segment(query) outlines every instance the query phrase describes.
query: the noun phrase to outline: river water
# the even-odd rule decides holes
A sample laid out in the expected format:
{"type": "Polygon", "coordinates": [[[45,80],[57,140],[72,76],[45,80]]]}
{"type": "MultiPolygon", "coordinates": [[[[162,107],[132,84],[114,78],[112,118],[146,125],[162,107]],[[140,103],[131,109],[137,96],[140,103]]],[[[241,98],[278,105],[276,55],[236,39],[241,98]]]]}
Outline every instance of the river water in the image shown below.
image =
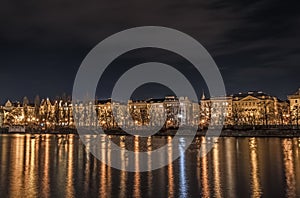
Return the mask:
{"type": "MultiPolygon", "coordinates": [[[[160,169],[147,172],[127,172],[118,170],[105,165],[88,153],[77,135],[36,135],[34,139],[31,135],[12,134],[6,135],[2,134],[0,138],[0,197],[300,197],[300,138],[239,138],[233,137],[219,138],[213,149],[204,157],[200,157],[199,148],[205,144],[204,137],[197,137],[187,151],[179,158],[172,163],[160,169]]],[[[112,136],[113,141],[139,145],[139,138],[112,136]]],[[[172,137],[153,137],[150,140],[153,145],[164,146],[172,137]]],[[[104,152],[110,157],[110,148],[106,146],[104,152]]]]}

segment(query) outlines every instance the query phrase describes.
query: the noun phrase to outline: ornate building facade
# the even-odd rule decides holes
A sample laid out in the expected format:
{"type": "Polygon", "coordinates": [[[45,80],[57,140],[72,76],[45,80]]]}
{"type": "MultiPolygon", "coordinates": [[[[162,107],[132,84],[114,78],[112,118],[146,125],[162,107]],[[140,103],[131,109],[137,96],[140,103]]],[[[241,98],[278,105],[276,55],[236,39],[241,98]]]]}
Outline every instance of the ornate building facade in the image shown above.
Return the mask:
{"type": "Polygon", "coordinates": [[[222,124],[220,120],[224,120],[224,125],[230,126],[231,125],[263,125],[267,126],[272,125],[283,125],[289,123],[289,106],[288,102],[279,100],[278,98],[269,95],[262,92],[248,92],[246,93],[242,93],[231,95],[232,96],[207,98],[203,95],[200,105],[201,113],[201,122],[204,124],[208,124],[212,120],[211,125],[217,125],[222,124]]]}
{"type": "Polygon", "coordinates": [[[232,96],[233,100],[233,106],[232,110],[233,124],[236,125],[279,125],[286,121],[283,116],[288,114],[288,102],[282,101],[275,97],[269,95],[262,92],[249,92],[247,93],[242,93],[236,94],[232,96]]]}
{"type": "Polygon", "coordinates": [[[208,98],[203,95],[199,103],[186,97],[167,96],[161,99],[156,99],[140,100],[136,101],[130,100],[126,103],[112,102],[110,99],[104,100],[91,101],[86,103],[77,103],[73,105],[70,100],[60,99],[52,101],[48,98],[44,99],[40,102],[37,99],[34,104],[30,104],[27,98],[24,98],[23,103],[7,101],[4,105],[0,107],[0,123],[1,127],[6,127],[16,125],[22,125],[31,128],[36,128],[44,130],[54,130],[57,128],[75,128],[75,120],[78,126],[87,127],[95,127],[100,126],[105,129],[118,128],[122,126],[136,128],[146,126],[161,126],[164,128],[176,128],[180,126],[199,126],[204,128],[211,124],[211,126],[256,126],[261,125],[266,126],[289,125],[298,126],[300,123],[300,89],[295,93],[288,96],[288,101],[282,101],[275,97],[262,92],[251,92],[235,94],[230,96],[213,97],[208,98]]]}
{"type": "Polygon", "coordinates": [[[288,96],[288,98],[290,105],[290,109],[291,123],[295,125],[299,126],[300,122],[300,116],[299,118],[300,114],[300,87],[295,93],[288,96]]]}

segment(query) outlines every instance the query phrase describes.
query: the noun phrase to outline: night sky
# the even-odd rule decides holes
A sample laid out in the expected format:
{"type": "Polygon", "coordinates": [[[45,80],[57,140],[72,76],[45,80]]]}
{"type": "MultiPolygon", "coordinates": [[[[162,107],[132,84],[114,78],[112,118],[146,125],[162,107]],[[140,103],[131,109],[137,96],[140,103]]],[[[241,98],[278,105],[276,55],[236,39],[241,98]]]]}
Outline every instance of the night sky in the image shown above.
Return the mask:
{"type": "MultiPolygon", "coordinates": [[[[278,1],[274,0],[266,1],[230,1],[170,0],[156,1],[152,0],[94,1],[68,1],[64,0],[20,1],[2,0],[0,8],[0,69],[0,102],[4,103],[7,99],[20,100],[26,95],[32,100],[37,95],[53,98],[64,93],[71,95],[72,88],[76,73],[82,61],[90,50],[102,40],[111,35],[128,28],[151,25],[170,27],[188,34],[198,40],[209,52],[216,62],[222,74],[228,94],[253,90],[260,90],[276,96],[282,99],[286,99],[286,95],[295,92],[300,85],[300,4],[295,1],[278,1]]],[[[106,98],[110,96],[110,91],[118,77],[129,68],[139,63],[150,61],[158,61],[171,64],[189,77],[200,94],[205,87],[201,82],[201,75],[194,72],[193,67],[179,56],[163,50],[151,49],[144,49],[126,53],[112,63],[102,79],[103,83],[99,87],[97,94],[98,98],[106,98]]],[[[153,97],[161,97],[171,92],[161,86],[152,86],[148,85],[137,90],[134,96],[138,98],[153,97]]]]}

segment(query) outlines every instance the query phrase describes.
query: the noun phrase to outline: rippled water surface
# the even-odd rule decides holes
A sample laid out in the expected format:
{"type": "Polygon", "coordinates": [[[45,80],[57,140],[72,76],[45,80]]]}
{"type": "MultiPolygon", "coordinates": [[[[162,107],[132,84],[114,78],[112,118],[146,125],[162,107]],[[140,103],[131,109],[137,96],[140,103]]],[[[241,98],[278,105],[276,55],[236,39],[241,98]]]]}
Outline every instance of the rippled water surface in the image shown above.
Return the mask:
{"type": "MultiPolygon", "coordinates": [[[[196,138],[184,155],[166,167],[149,172],[125,172],[110,167],[102,163],[86,152],[86,148],[81,142],[77,135],[36,135],[34,139],[29,135],[0,135],[0,197],[108,197],[188,197],[300,197],[300,138],[287,139],[273,138],[220,138],[211,152],[204,158],[199,157],[199,149],[202,145],[204,149],[207,143],[202,137],[196,138]]],[[[135,150],[147,150],[149,146],[154,147],[159,147],[171,141],[171,137],[156,137],[148,138],[146,144],[137,137],[112,136],[112,140],[121,146],[135,150]]],[[[112,157],[109,144],[104,141],[102,150],[108,158],[112,157]]],[[[126,163],[126,156],[123,161],[126,163]]],[[[172,155],[172,150],[168,155],[172,155]]]]}

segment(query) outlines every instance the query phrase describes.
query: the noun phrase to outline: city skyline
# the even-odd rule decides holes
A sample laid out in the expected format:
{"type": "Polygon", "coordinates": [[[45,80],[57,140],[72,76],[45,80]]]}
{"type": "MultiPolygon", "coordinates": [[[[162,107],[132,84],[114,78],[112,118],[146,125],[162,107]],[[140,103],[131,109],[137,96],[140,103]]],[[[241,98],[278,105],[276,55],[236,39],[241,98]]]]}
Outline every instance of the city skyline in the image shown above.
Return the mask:
{"type": "Polygon", "coordinates": [[[275,127],[282,126],[296,126],[298,129],[300,118],[300,87],[296,92],[287,96],[289,101],[282,101],[275,96],[272,96],[262,92],[255,92],[239,93],[228,96],[206,97],[204,92],[200,101],[193,101],[186,97],[167,96],[161,99],[135,100],[131,100],[119,102],[109,99],[105,100],[83,101],[71,101],[71,99],[65,96],[55,100],[35,98],[34,103],[30,103],[27,97],[24,97],[23,102],[13,103],[8,100],[3,106],[0,106],[0,127],[8,127],[22,125],[30,130],[60,130],[63,128],[76,129],[76,127],[96,127],[100,126],[106,129],[116,129],[121,126],[137,127],[150,126],[158,126],[166,128],[183,126],[198,127],[204,128],[208,126],[224,126],[225,128],[239,126],[271,126],[275,127]]]}
{"type": "MultiPolygon", "coordinates": [[[[0,105],[4,105],[7,101],[9,101],[13,103],[22,103],[24,99],[25,98],[29,100],[30,104],[34,104],[34,101],[37,97],[41,99],[50,99],[51,101],[60,100],[64,100],[72,101],[72,97],[71,94],[66,94],[68,93],[64,92],[60,95],[56,95],[52,97],[45,95],[47,96],[42,96],[38,94],[35,94],[37,95],[31,97],[27,97],[27,95],[23,96],[21,96],[17,99],[13,99],[8,97],[8,96],[4,98],[0,98],[0,105]]],[[[145,101],[151,99],[161,99],[166,97],[167,96],[186,97],[188,96],[177,96],[171,91],[170,91],[166,94],[159,94],[159,97],[155,94],[153,95],[150,93],[144,95],[138,95],[139,87],[138,89],[134,91],[130,99],[130,100],[137,101],[145,101]],[[145,95],[149,96],[145,98],[145,95]]],[[[257,92],[264,93],[268,95],[276,97],[281,100],[284,101],[288,101],[288,96],[296,92],[294,91],[300,89],[299,87],[295,86],[296,88],[288,93],[287,95],[282,98],[277,95],[273,95],[266,91],[258,90],[249,90],[241,92],[229,93],[226,94],[226,96],[231,96],[239,94],[246,94],[250,92],[257,92]]],[[[223,97],[221,96],[210,96],[208,91],[204,91],[204,89],[201,90],[203,91],[197,92],[198,101],[200,101],[204,94],[206,98],[223,97]]],[[[106,97],[108,98],[102,97],[98,97],[96,94],[95,100],[104,101],[110,99],[112,98],[110,97],[106,97]]],[[[118,102],[122,102],[124,101],[120,101],[118,102]]]]}

